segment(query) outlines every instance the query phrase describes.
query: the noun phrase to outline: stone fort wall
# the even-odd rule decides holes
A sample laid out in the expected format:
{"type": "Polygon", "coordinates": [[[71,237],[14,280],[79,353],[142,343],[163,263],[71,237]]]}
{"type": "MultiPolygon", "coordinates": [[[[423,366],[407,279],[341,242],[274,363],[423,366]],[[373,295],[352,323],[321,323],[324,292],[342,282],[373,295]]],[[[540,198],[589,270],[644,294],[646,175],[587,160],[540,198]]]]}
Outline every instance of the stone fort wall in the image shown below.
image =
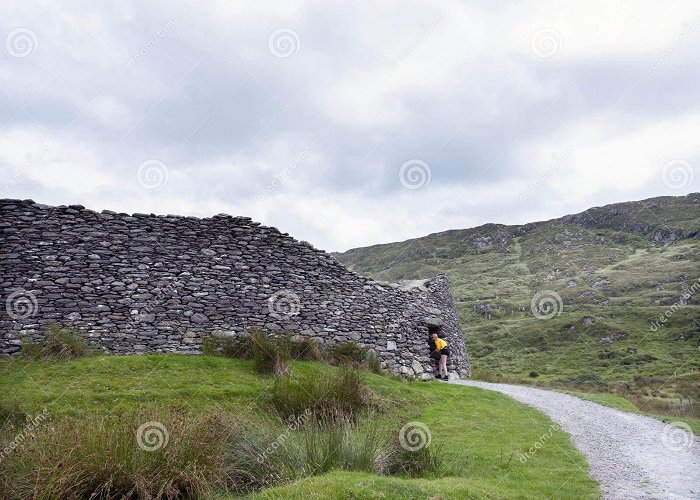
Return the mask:
{"type": "Polygon", "coordinates": [[[248,218],[219,215],[209,218],[96,212],[77,205],[50,207],[30,201],[0,199],[0,292],[3,301],[0,313],[0,354],[19,354],[22,336],[41,337],[49,323],[57,322],[82,333],[109,353],[124,354],[155,352],[199,353],[201,335],[214,333],[240,335],[253,326],[310,337],[323,344],[353,341],[371,348],[387,368],[409,377],[433,378],[433,364],[428,357],[427,335],[430,326],[438,328],[451,347],[450,370],[466,377],[470,373],[466,348],[445,276],[396,284],[374,281],[350,271],[326,253],[248,218]]]}

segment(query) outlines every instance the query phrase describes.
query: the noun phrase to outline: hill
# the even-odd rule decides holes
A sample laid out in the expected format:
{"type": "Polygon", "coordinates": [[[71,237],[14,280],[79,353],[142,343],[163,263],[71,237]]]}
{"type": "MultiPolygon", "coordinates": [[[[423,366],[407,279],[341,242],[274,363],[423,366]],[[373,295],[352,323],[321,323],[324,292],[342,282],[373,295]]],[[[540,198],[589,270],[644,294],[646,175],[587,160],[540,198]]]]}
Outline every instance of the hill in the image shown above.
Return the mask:
{"type": "Polygon", "coordinates": [[[661,197],[598,207],[556,219],[515,226],[488,224],[471,229],[451,230],[405,241],[349,250],[334,256],[353,270],[383,280],[409,279],[443,273],[448,277],[465,334],[475,377],[513,379],[632,393],[649,410],[669,410],[679,403],[674,399],[680,395],[700,397],[698,386],[700,331],[700,192],[678,197],[661,197]]]}

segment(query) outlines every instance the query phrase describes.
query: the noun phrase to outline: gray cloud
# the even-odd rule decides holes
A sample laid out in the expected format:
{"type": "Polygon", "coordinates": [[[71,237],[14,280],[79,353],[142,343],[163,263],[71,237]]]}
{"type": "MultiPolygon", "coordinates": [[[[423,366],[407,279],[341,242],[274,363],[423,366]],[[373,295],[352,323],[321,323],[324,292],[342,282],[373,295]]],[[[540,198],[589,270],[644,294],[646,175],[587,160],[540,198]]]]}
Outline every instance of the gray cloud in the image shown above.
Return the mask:
{"type": "Polygon", "coordinates": [[[394,240],[487,222],[520,223],[616,201],[698,190],[700,150],[696,140],[700,107],[699,78],[700,13],[692,1],[667,8],[650,2],[631,10],[622,3],[615,9],[555,2],[503,3],[491,6],[466,5],[453,1],[343,6],[311,2],[259,6],[211,1],[195,6],[181,2],[131,3],[109,6],[88,2],[67,6],[9,1],[0,6],[0,33],[6,44],[0,58],[0,184],[4,196],[30,198],[45,203],[81,203],[96,208],[209,215],[222,211],[251,216],[330,250],[394,240]],[[663,165],[674,158],[687,161],[695,171],[694,181],[678,188],[662,181],[663,165]],[[146,160],[159,160],[168,170],[168,182],[152,190],[141,187],[136,170],[146,160]],[[411,190],[398,178],[402,164],[417,159],[428,165],[431,181],[411,190]],[[16,28],[28,29],[37,39],[29,54],[18,58],[9,36],[16,28]],[[280,30],[290,34],[289,54],[274,53],[269,37],[280,30]],[[533,38],[544,29],[554,38],[553,53],[544,45],[535,49],[533,38]],[[571,153],[552,170],[552,157],[571,148],[571,153]],[[40,159],[28,164],[27,156],[45,149],[40,159]]]}

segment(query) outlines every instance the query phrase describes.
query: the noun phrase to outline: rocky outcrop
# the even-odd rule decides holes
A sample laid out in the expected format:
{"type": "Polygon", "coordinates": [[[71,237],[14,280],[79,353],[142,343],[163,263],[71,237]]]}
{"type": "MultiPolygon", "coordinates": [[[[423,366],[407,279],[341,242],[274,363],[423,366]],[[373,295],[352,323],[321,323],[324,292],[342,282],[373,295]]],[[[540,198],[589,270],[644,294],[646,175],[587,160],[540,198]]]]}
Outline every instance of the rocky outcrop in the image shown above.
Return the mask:
{"type": "Polygon", "coordinates": [[[408,377],[433,378],[433,367],[426,342],[429,327],[438,327],[451,346],[450,370],[466,377],[470,371],[463,337],[445,276],[394,284],[371,280],[346,269],[331,256],[272,228],[255,223],[250,218],[222,215],[206,218],[90,211],[79,205],[51,207],[24,200],[0,200],[0,292],[5,306],[0,317],[0,354],[18,354],[22,336],[41,338],[48,323],[58,322],[83,333],[90,341],[110,353],[125,354],[151,352],[199,353],[202,334],[240,335],[255,325],[276,332],[290,332],[315,339],[324,344],[353,341],[373,349],[386,368],[408,377]]]}

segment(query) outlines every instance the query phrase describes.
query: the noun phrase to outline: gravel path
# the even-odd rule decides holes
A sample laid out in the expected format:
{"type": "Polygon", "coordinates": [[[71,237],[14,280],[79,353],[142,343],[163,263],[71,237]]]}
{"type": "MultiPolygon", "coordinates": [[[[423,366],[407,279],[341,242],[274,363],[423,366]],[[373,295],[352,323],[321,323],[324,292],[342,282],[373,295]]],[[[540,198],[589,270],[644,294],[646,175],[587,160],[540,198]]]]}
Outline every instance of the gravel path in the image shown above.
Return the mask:
{"type": "Polygon", "coordinates": [[[500,392],[542,411],[571,435],[574,443],[585,455],[590,466],[591,476],[599,482],[606,499],[700,499],[700,439],[683,429],[666,424],[658,420],[621,411],[558,392],[522,386],[463,380],[457,380],[452,383],[479,387],[500,392]]]}

